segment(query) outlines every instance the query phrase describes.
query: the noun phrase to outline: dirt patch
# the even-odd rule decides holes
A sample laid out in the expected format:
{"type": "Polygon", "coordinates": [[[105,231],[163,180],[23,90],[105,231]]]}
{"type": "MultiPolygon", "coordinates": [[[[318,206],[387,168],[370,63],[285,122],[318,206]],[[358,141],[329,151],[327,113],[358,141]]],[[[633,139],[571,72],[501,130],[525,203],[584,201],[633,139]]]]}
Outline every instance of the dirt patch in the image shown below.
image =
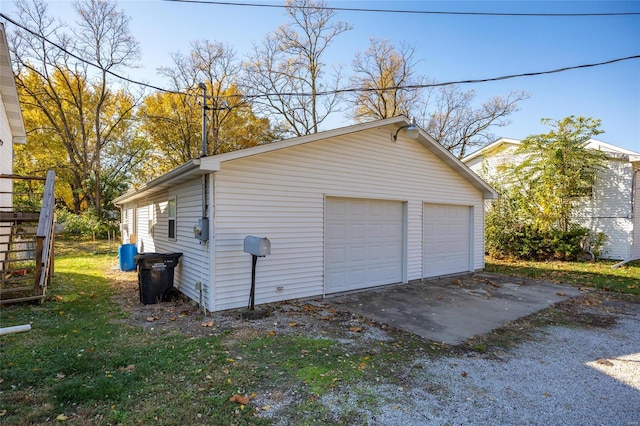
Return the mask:
{"type": "MultiPolygon", "coordinates": [[[[114,299],[128,316],[117,320],[158,333],[179,333],[194,337],[201,336],[226,336],[227,342],[240,341],[267,334],[302,334],[312,337],[336,339],[355,343],[354,336],[358,336],[357,342],[424,340],[424,347],[436,348],[439,353],[458,353],[473,352],[490,353],[497,352],[531,338],[535,330],[548,325],[562,325],[586,327],[612,327],[616,322],[616,315],[637,315],[639,297],[599,291],[585,291],[581,296],[564,301],[536,313],[509,323],[489,333],[471,339],[455,347],[447,347],[442,344],[421,339],[387,324],[379,323],[335,306],[320,299],[283,302],[259,306],[268,313],[262,318],[250,320],[243,317],[243,309],[212,313],[201,311],[196,303],[181,295],[174,300],[151,305],[142,305],[139,300],[136,272],[121,272],[116,269],[108,272],[117,293],[114,299]]],[[[502,284],[498,275],[490,279],[480,278],[469,281],[461,281],[456,278],[450,279],[447,285],[482,287],[483,291],[502,284]]],[[[514,277],[503,277],[513,282],[514,277]]]]}
{"type": "Polygon", "coordinates": [[[248,339],[267,334],[305,334],[312,337],[339,339],[347,339],[356,334],[366,337],[366,340],[385,340],[392,339],[384,333],[393,329],[325,303],[319,299],[314,300],[292,301],[262,305],[256,308],[267,312],[255,319],[246,319],[246,310],[241,309],[212,313],[202,311],[195,302],[182,295],[170,301],[148,305],[140,303],[136,272],[121,272],[114,268],[107,273],[108,277],[112,279],[116,294],[113,299],[128,316],[117,321],[144,328],[152,332],[179,333],[194,337],[201,336],[219,336],[224,335],[231,341],[248,339]]]}

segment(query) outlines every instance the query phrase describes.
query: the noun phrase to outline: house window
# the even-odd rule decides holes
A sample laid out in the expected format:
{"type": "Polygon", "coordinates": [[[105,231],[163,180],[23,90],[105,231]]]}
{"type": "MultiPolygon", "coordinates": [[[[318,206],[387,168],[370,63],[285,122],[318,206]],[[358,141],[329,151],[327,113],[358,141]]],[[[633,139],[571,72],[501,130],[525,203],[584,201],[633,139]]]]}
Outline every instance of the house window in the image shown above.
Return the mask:
{"type": "Polygon", "coordinates": [[[176,197],[168,200],[167,214],[168,220],[168,238],[174,240],[176,239],[176,197]]]}

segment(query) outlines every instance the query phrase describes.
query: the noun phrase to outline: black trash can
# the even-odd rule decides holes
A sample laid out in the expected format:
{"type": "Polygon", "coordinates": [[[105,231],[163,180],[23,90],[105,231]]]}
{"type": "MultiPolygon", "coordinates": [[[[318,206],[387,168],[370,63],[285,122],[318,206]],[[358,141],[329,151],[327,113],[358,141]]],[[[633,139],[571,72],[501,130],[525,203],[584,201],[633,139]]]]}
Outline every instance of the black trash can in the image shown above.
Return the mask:
{"type": "Polygon", "coordinates": [[[137,265],[140,303],[146,304],[154,304],[164,301],[173,287],[174,271],[175,266],[177,266],[182,253],[141,253],[134,256],[134,260],[137,265]]]}

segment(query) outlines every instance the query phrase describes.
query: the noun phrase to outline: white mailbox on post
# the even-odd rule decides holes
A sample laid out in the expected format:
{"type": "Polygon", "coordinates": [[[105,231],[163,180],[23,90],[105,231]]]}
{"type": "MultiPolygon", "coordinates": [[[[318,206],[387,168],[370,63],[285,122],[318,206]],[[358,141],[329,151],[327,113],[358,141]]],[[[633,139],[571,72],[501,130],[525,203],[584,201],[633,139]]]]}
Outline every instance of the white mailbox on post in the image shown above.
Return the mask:
{"type": "Polygon", "coordinates": [[[271,245],[269,240],[265,237],[247,236],[244,240],[244,252],[248,253],[255,256],[262,257],[266,256],[271,254],[271,245]]]}

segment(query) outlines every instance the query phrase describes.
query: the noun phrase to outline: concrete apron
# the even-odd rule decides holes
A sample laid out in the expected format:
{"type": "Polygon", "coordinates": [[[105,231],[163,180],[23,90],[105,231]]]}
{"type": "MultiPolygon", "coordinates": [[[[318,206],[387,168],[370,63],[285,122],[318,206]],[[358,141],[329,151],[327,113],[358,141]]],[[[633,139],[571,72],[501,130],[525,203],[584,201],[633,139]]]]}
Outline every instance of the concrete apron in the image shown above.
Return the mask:
{"type": "Polygon", "coordinates": [[[415,334],[427,339],[452,345],[458,345],[471,337],[481,335],[501,327],[507,323],[546,308],[558,302],[580,295],[581,291],[571,286],[486,273],[475,273],[427,280],[402,285],[390,286],[328,297],[326,301],[342,308],[372,319],[415,334]]]}

